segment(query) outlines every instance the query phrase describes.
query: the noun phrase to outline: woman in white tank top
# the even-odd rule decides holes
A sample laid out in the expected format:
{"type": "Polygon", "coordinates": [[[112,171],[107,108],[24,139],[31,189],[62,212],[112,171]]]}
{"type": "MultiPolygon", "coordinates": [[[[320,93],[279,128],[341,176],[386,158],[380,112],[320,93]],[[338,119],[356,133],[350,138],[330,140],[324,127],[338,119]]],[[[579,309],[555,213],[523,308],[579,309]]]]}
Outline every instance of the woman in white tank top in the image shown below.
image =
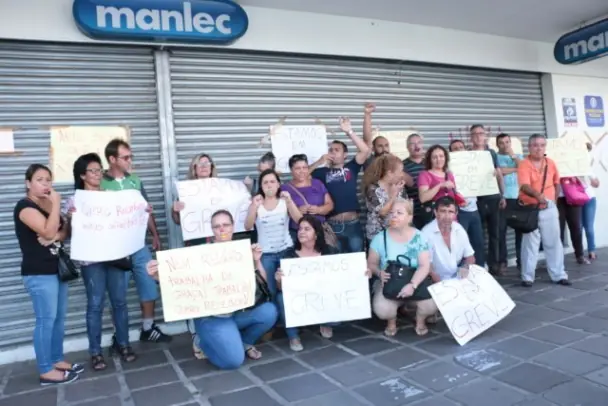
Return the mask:
{"type": "Polygon", "coordinates": [[[251,230],[256,226],[258,237],[258,244],[262,249],[263,254],[261,260],[268,276],[267,280],[272,298],[276,297],[277,288],[274,276],[287,249],[294,245],[289,232],[289,221],[290,217],[296,222],[303,216],[287,192],[280,192],[280,177],[276,171],[269,169],[261,173],[259,179],[259,189],[250,206],[245,224],[246,230],[251,230]]]}

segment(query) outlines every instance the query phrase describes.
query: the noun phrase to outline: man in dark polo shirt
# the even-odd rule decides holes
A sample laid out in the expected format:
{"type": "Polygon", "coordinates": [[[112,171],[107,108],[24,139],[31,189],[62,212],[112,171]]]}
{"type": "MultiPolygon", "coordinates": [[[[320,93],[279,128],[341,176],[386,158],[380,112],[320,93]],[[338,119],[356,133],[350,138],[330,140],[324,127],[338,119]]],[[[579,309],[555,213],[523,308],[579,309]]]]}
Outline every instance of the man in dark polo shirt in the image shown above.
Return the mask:
{"type": "Polygon", "coordinates": [[[425,224],[424,218],[420,215],[421,211],[421,204],[419,199],[418,182],[418,177],[421,172],[425,170],[424,161],[424,157],[425,153],[423,140],[421,136],[417,134],[410,134],[406,140],[409,157],[403,161],[403,168],[405,173],[409,175],[409,177],[405,177],[406,181],[405,187],[407,194],[407,196],[413,200],[414,210],[414,217],[413,222],[415,227],[421,230],[425,224]]]}

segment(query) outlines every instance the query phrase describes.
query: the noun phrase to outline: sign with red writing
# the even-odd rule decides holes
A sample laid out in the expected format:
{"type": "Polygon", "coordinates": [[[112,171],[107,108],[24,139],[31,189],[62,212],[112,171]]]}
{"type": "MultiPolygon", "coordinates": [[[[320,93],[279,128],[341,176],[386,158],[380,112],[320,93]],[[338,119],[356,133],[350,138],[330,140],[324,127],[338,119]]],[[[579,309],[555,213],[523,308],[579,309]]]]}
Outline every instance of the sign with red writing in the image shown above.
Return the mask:
{"type": "Polygon", "coordinates": [[[158,274],[162,296],[164,320],[170,322],[231,313],[254,305],[256,283],[251,246],[249,240],[233,241],[156,252],[159,270],[158,274]]]}
{"type": "Polygon", "coordinates": [[[509,296],[495,279],[484,269],[472,264],[467,279],[450,279],[432,285],[429,290],[439,309],[451,333],[460,345],[464,345],[506,317],[514,309],[515,304],[509,296]]]}

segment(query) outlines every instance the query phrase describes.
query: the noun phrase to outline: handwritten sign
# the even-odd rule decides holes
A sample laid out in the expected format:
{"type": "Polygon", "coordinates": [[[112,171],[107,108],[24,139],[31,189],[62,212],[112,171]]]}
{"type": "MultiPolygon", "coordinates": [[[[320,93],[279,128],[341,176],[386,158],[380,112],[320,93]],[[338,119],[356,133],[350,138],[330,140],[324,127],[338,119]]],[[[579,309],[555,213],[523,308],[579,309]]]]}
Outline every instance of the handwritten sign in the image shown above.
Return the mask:
{"type": "Polygon", "coordinates": [[[74,196],[74,206],[76,210],[72,215],[71,258],[75,260],[95,262],[108,261],[123,258],[134,253],[144,247],[149,215],[146,211],[148,205],[139,191],[129,190],[111,192],[77,190],[74,196]]]}
{"type": "Polygon", "coordinates": [[[5,128],[0,128],[0,153],[11,153],[15,152],[13,130],[5,128]]]}
{"type": "Polygon", "coordinates": [[[407,148],[407,139],[410,135],[415,134],[419,134],[415,131],[411,130],[407,130],[405,131],[392,131],[376,132],[373,137],[374,139],[381,136],[387,139],[389,143],[390,149],[391,154],[395,155],[403,160],[409,157],[409,152],[407,148]]]}
{"type": "Polygon", "coordinates": [[[368,279],[365,275],[367,265],[364,253],[345,254],[281,260],[281,269],[284,274],[282,281],[282,288],[285,307],[286,327],[292,327],[321,324],[331,322],[366,319],[371,317],[370,295],[368,279]]]}
{"type": "Polygon", "coordinates": [[[466,197],[471,197],[491,195],[499,193],[499,191],[491,154],[489,151],[459,151],[450,153],[450,169],[454,175],[457,191],[466,197]]]}
{"type": "Polygon", "coordinates": [[[308,159],[308,163],[312,164],[328,152],[327,132],[326,127],[321,125],[307,126],[292,126],[276,125],[271,131],[271,139],[272,151],[276,158],[276,165],[277,171],[287,174],[290,170],[288,162],[290,157],[297,154],[306,154],[308,159]]]}
{"type": "Polygon", "coordinates": [[[449,279],[435,284],[429,287],[429,291],[437,305],[450,331],[460,346],[465,344],[491,327],[508,315],[514,308],[515,304],[501,286],[489,273],[479,266],[472,265],[467,279],[449,279]]]}
{"type": "Polygon", "coordinates": [[[576,137],[567,133],[564,137],[547,139],[546,152],[547,156],[555,161],[559,172],[560,177],[587,176],[590,172],[591,168],[589,154],[585,144],[586,139],[582,137],[576,137]]]}
{"type": "Polygon", "coordinates": [[[213,235],[211,227],[211,217],[217,210],[226,210],[231,213],[235,222],[234,227],[234,232],[241,232],[245,231],[244,225],[251,200],[251,196],[245,185],[241,182],[228,179],[212,178],[177,182],[178,191],[179,200],[185,204],[185,208],[180,212],[181,228],[184,241],[199,238],[208,237],[213,235]]]}
{"type": "MultiPolygon", "coordinates": [[[[522,143],[520,139],[516,137],[510,137],[511,143],[511,147],[513,151],[514,154],[523,155],[523,147],[522,143]]],[[[492,149],[497,152],[499,151],[496,141],[496,137],[489,137],[487,140],[487,144],[490,149],[492,149]]]]}
{"type": "Polygon", "coordinates": [[[73,182],[73,165],[77,158],[82,155],[88,153],[96,153],[101,157],[105,167],[107,167],[107,163],[104,152],[106,145],[113,139],[119,138],[129,142],[130,135],[128,127],[119,126],[111,127],[101,127],[72,126],[68,127],[59,127],[51,128],[50,133],[51,140],[50,155],[50,160],[54,182],[73,182]]]}
{"type": "Polygon", "coordinates": [[[163,307],[164,321],[169,322],[231,313],[254,305],[256,284],[250,240],[235,241],[196,246],[156,252],[159,265],[159,278],[163,307]]]}

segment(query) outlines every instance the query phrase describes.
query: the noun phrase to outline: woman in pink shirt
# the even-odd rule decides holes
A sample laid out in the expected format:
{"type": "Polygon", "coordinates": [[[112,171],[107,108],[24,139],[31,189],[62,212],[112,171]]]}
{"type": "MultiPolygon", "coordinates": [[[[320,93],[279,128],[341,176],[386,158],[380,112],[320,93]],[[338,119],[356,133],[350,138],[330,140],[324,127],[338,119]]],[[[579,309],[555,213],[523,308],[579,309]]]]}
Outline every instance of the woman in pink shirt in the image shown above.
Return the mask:
{"type": "Polygon", "coordinates": [[[424,162],[426,170],[420,173],[418,180],[419,196],[425,218],[425,223],[429,223],[433,218],[433,203],[442,197],[449,196],[456,198],[455,185],[455,179],[452,173],[448,171],[449,157],[448,151],[442,145],[434,145],[427,150],[424,162]]]}

